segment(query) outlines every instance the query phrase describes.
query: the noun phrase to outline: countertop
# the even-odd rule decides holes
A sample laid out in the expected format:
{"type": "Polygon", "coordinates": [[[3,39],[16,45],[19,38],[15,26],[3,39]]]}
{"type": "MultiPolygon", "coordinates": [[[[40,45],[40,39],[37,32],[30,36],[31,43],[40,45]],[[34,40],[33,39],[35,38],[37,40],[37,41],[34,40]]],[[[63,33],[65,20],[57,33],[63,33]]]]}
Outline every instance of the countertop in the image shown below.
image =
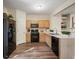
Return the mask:
{"type": "MultiPolygon", "coordinates": [[[[74,33],[73,35],[68,35],[58,34],[54,34],[51,32],[38,32],[40,33],[44,33],[48,35],[53,36],[59,38],[75,38],[75,37],[74,33]]],[[[30,34],[32,32],[26,32],[26,34],[30,34]]]]}
{"type": "Polygon", "coordinates": [[[59,34],[55,34],[48,32],[50,33],[46,32],[45,33],[51,36],[53,36],[59,38],[75,38],[75,37],[74,33],[73,35],[67,35],[59,34]]]}

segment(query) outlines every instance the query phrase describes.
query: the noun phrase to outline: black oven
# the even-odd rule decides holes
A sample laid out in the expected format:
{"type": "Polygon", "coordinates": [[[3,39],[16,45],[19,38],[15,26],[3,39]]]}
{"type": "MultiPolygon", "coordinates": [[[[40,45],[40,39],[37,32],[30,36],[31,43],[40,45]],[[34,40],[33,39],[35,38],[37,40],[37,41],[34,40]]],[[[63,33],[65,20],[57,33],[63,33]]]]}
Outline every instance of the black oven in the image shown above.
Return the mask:
{"type": "Polygon", "coordinates": [[[32,28],[31,33],[31,42],[39,42],[39,34],[38,30],[33,30],[32,28]]]}

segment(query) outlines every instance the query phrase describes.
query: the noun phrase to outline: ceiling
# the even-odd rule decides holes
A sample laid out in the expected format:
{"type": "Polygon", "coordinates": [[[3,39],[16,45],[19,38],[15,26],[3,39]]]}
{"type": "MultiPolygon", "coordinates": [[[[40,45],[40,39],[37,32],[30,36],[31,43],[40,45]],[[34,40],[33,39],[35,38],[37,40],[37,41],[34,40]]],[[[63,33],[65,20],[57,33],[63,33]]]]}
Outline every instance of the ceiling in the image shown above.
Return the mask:
{"type": "Polygon", "coordinates": [[[72,5],[63,10],[59,13],[57,14],[62,14],[60,15],[67,14],[75,14],[75,4],[72,5]]]}
{"type": "Polygon", "coordinates": [[[45,14],[49,15],[50,14],[58,7],[64,2],[68,0],[3,0],[3,5],[7,7],[11,7],[16,9],[20,9],[26,11],[27,14],[45,14]]]}

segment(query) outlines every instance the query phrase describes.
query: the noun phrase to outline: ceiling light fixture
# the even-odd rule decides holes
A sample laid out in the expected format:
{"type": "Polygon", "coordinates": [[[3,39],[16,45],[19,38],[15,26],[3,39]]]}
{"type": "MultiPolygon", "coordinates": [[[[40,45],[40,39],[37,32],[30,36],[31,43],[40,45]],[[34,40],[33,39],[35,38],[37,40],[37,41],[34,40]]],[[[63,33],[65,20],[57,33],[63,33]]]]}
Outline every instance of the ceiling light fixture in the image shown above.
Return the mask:
{"type": "Polygon", "coordinates": [[[38,4],[40,5],[36,5],[34,6],[35,10],[43,10],[44,9],[44,5],[42,4],[38,4]]]}
{"type": "Polygon", "coordinates": [[[42,7],[42,5],[37,6],[38,9],[41,9],[42,7]]]}

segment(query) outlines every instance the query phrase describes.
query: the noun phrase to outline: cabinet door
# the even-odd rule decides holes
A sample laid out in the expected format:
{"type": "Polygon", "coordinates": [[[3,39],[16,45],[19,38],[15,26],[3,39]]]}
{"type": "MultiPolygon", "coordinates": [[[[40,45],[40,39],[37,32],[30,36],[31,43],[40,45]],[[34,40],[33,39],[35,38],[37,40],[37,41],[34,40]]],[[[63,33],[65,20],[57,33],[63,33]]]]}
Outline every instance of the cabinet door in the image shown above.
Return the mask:
{"type": "Polygon", "coordinates": [[[39,28],[44,28],[44,22],[45,21],[41,20],[39,22],[39,28]]]}
{"type": "Polygon", "coordinates": [[[31,26],[31,22],[32,21],[28,20],[26,22],[26,28],[30,28],[31,26]]]}
{"type": "Polygon", "coordinates": [[[51,36],[47,34],[45,34],[45,37],[47,45],[51,48],[51,36]]]}
{"type": "Polygon", "coordinates": [[[49,20],[45,20],[44,22],[44,26],[45,28],[49,28],[50,24],[49,25],[49,20]]]}
{"type": "Polygon", "coordinates": [[[49,20],[40,20],[39,23],[39,27],[42,28],[49,28],[49,20]]]}
{"type": "Polygon", "coordinates": [[[26,35],[26,42],[31,42],[31,35],[32,34],[28,33],[26,35]]]}
{"type": "Polygon", "coordinates": [[[40,33],[40,42],[45,42],[45,34],[44,33],[40,33]]]}

